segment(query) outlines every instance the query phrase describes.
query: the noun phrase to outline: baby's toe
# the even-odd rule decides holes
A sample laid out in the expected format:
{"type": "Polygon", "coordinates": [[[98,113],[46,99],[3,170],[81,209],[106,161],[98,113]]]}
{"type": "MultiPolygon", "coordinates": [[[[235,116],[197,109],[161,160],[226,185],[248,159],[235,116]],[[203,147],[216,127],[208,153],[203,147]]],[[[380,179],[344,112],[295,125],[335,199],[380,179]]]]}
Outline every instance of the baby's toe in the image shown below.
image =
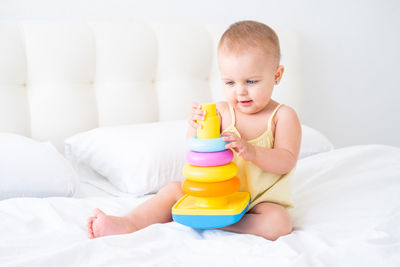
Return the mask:
{"type": "Polygon", "coordinates": [[[92,230],[88,231],[88,236],[91,240],[92,239],[94,238],[94,234],[92,230]]]}
{"type": "Polygon", "coordinates": [[[94,238],[93,227],[93,222],[95,218],[96,217],[89,217],[87,223],[87,231],[90,238],[94,238]]]}
{"type": "Polygon", "coordinates": [[[87,220],[87,225],[86,223],[87,227],[91,227],[92,223],[93,223],[94,217],[89,217],[87,220]]]}

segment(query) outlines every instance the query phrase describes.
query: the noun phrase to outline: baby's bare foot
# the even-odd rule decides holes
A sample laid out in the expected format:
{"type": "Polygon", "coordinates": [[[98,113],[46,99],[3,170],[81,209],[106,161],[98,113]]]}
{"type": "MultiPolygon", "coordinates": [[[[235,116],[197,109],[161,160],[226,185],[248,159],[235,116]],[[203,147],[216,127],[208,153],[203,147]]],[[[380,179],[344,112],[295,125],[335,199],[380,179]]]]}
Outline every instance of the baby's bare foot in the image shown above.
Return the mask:
{"type": "Polygon", "coordinates": [[[113,235],[131,233],[137,230],[136,226],[129,219],[125,217],[109,216],[99,209],[95,208],[93,216],[88,218],[87,226],[87,230],[90,238],[95,238],[109,235],[113,235]]]}

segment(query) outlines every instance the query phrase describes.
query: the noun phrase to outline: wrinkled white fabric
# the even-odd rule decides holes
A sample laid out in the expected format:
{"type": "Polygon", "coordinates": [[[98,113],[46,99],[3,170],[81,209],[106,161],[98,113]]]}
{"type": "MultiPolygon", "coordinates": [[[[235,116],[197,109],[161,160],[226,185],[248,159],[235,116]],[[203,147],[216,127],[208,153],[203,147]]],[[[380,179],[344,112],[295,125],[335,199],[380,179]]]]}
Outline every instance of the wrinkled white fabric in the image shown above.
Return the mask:
{"type": "Polygon", "coordinates": [[[400,266],[400,149],[386,146],[369,145],[349,147],[311,156],[299,161],[293,181],[293,195],[295,206],[291,211],[295,229],[290,235],[284,236],[273,242],[253,235],[231,233],[220,230],[197,230],[173,222],[165,224],[156,224],[131,234],[111,236],[91,240],[86,235],[86,218],[91,215],[93,208],[98,207],[113,215],[122,215],[150,197],[132,198],[126,197],[122,198],[94,197],[81,199],[60,197],[39,199],[29,198],[17,198],[0,201],[0,266],[186,266],[318,266],[400,266]]]}

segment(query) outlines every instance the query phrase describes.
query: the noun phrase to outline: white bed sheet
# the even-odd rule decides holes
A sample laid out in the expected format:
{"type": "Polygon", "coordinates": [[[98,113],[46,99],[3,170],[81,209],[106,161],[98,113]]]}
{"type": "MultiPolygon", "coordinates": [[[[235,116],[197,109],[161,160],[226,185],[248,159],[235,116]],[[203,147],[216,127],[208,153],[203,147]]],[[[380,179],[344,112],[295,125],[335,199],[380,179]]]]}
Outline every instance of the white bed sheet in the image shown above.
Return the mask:
{"type": "MultiPolygon", "coordinates": [[[[273,242],[256,236],[232,233],[219,230],[197,230],[176,223],[156,224],[131,234],[105,237],[91,240],[87,236],[85,225],[87,218],[96,206],[111,214],[121,216],[152,195],[139,198],[127,197],[111,197],[106,193],[99,191],[100,196],[81,198],[17,198],[0,201],[0,266],[204,266],[241,266],[245,265],[270,266],[400,266],[400,149],[384,146],[370,145],[349,147],[315,155],[299,161],[295,178],[293,180],[293,194],[296,207],[290,211],[294,222],[294,232],[273,242]]],[[[91,193],[89,187],[78,193],[82,197],[91,193]]]]}

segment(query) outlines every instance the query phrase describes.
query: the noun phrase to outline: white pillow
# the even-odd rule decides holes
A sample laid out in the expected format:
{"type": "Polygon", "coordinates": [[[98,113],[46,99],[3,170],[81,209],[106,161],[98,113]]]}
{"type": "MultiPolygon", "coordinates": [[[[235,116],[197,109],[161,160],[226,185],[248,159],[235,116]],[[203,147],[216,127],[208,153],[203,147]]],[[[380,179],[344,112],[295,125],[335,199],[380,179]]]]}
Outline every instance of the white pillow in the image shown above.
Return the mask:
{"type": "Polygon", "coordinates": [[[0,133],[0,199],[15,197],[39,197],[62,196],[70,196],[73,194],[77,177],[75,172],[70,163],[49,143],[41,143],[20,135],[8,133],[0,133]]]}
{"type": "Polygon", "coordinates": [[[327,137],[315,129],[312,128],[305,125],[302,125],[302,137],[300,150],[298,159],[299,158],[300,159],[316,154],[333,150],[334,148],[333,144],[331,143],[327,137]]]}
{"type": "Polygon", "coordinates": [[[174,121],[128,125],[98,128],[72,136],[65,141],[65,150],[66,158],[72,161],[74,166],[88,166],[101,175],[105,177],[117,188],[123,192],[139,196],[149,193],[156,192],[169,182],[174,181],[183,181],[184,179],[182,172],[185,162],[186,140],[187,122],[183,120],[178,121],[174,121]]]}
{"type": "MultiPolygon", "coordinates": [[[[81,175],[88,173],[87,168],[91,168],[95,172],[88,177],[81,177],[84,181],[115,195],[115,188],[125,193],[129,193],[137,196],[156,192],[171,181],[184,181],[182,170],[185,163],[185,154],[187,150],[186,139],[187,123],[184,119],[177,121],[171,121],[99,128],[78,134],[65,140],[65,151],[67,159],[71,160],[74,166],[81,175]],[[113,186],[106,186],[103,176],[111,182],[113,186]]],[[[307,126],[303,126],[303,133],[300,157],[304,157],[321,152],[330,151],[333,147],[329,140],[320,133],[307,126]]]]}

